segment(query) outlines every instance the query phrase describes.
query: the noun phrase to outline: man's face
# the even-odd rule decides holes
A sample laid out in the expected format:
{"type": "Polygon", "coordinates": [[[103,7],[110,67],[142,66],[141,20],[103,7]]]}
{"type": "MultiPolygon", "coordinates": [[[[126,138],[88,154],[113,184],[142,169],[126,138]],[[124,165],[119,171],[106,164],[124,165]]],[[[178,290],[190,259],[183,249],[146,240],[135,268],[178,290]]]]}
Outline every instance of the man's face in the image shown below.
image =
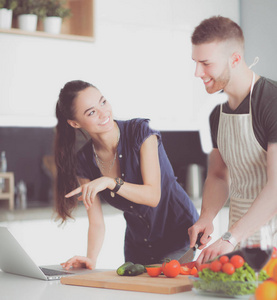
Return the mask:
{"type": "Polygon", "coordinates": [[[223,89],[225,89],[230,80],[230,72],[229,59],[228,54],[229,52],[226,48],[226,44],[218,42],[213,42],[211,43],[206,43],[192,46],[192,58],[196,63],[195,76],[201,78],[205,86],[206,90],[209,94],[212,94],[223,89]]]}

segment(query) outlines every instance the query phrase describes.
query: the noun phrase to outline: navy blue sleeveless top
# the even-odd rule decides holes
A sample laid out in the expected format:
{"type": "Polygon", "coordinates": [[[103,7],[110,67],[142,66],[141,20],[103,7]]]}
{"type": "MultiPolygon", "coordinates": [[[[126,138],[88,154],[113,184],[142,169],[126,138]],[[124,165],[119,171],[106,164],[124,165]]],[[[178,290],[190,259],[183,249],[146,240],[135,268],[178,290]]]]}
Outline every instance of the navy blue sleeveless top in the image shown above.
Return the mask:
{"type": "MultiPolygon", "coordinates": [[[[108,189],[100,192],[100,198],[116,208],[123,211],[126,222],[125,244],[124,248],[125,256],[125,260],[143,264],[158,263],[165,254],[177,250],[184,248],[189,246],[188,228],[194,224],[198,219],[198,214],[196,209],[186,193],[176,180],[172,167],[164,149],[160,132],[149,128],[149,120],[145,119],[133,119],[126,121],[116,121],[120,130],[120,139],[118,145],[118,155],[120,163],[121,176],[124,181],[135,184],[143,184],[140,168],[140,150],[142,143],[150,136],[155,134],[158,138],[158,149],[161,172],[161,198],[157,207],[152,207],[134,203],[118,195],[112,198],[108,189]]],[[[91,180],[98,178],[101,174],[96,162],[92,149],[92,140],[89,140],[79,151],[77,155],[78,161],[78,176],[84,178],[91,180]]]]}

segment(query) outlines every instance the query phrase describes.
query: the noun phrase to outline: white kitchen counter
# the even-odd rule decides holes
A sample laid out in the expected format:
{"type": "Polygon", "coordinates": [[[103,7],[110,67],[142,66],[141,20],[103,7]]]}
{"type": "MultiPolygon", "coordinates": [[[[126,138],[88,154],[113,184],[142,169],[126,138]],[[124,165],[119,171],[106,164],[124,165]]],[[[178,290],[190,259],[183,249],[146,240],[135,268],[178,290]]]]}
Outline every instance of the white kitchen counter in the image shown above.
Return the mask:
{"type": "MultiPolygon", "coordinates": [[[[74,286],[61,284],[60,281],[46,281],[15,275],[4,273],[0,271],[0,300],[16,300],[20,299],[37,300],[59,300],[63,299],[70,300],[89,300],[93,299],[98,300],[98,299],[105,300],[115,299],[126,300],[142,300],[140,299],[149,300],[161,300],[165,299],[167,300],[178,299],[182,300],[186,299],[191,300],[215,300],[215,297],[210,297],[197,295],[193,291],[174,294],[169,295],[159,294],[117,290],[97,288],[74,286]]],[[[217,297],[216,299],[220,300],[227,299],[217,297]]]]}

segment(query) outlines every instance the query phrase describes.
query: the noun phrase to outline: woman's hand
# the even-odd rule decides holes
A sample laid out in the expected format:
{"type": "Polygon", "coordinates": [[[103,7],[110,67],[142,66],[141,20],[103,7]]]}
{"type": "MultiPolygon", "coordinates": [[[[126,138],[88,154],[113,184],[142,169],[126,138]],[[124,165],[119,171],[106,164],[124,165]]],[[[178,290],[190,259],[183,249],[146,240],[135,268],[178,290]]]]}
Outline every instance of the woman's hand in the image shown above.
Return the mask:
{"type": "Polygon", "coordinates": [[[91,270],[95,269],[96,263],[97,262],[93,262],[90,258],[81,256],[74,256],[74,257],[70,259],[64,263],[61,263],[61,265],[64,269],[68,270],[72,267],[73,268],[86,268],[91,270]]]}
{"type": "Polygon", "coordinates": [[[68,198],[81,193],[82,194],[78,198],[79,201],[83,201],[84,204],[87,210],[91,207],[94,201],[97,194],[107,188],[113,189],[115,184],[114,180],[111,178],[103,176],[87,183],[81,185],[81,186],[64,196],[68,198]]]}

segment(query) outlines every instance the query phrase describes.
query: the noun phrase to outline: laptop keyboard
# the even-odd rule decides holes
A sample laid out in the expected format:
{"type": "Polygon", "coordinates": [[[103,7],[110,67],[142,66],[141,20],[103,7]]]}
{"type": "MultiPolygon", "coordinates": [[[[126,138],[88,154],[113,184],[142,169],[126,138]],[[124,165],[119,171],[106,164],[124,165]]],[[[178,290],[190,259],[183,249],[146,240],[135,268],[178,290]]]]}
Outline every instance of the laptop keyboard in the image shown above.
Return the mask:
{"type": "Polygon", "coordinates": [[[46,276],[51,276],[60,275],[73,274],[69,272],[55,270],[51,269],[44,268],[40,268],[42,271],[46,276]]]}

